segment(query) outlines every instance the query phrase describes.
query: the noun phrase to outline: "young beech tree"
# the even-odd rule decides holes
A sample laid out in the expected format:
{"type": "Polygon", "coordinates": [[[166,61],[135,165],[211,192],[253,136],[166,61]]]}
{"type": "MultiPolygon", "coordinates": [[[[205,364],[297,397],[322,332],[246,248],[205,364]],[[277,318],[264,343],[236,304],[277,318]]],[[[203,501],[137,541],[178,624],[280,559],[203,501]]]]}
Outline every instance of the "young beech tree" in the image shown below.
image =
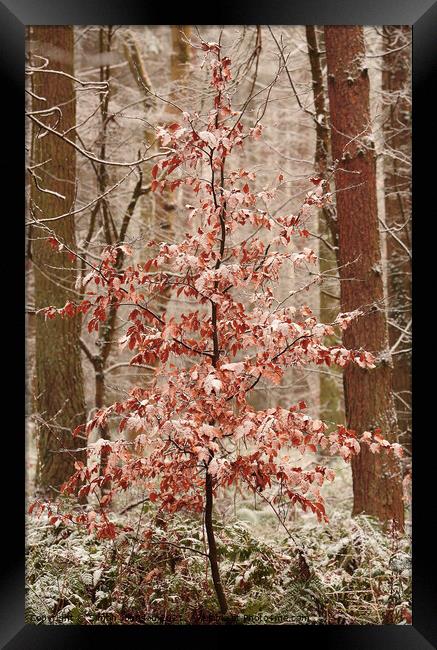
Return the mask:
{"type": "Polygon", "coordinates": [[[88,330],[96,330],[105,322],[109,304],[132,305],[122,343],[135,353],[130,363],[138,365],[158,362],[155,381],[149,388],[133,387],[128,398],[99,411],[86,426],[87,434],[111,417],[119,418],[119,428],[139,433],[134,442],[100,440],[91,445],[90,456],[104,450],[110,454],[102,477],[97,462],[77,463],[76,472],[63,488],[70,495],[80,482],[79,495],[96,494],[99,508],[77,515],[52,514],[55,522],[59,516],[86,523],[100,536],[113,537],[117,531],[106,508],[115,492],[140,484],[149,500],[170,514],[183,509],[203,513],[211,575],[221,613],[227,613],[228,604],[221,579],[213,519],[213,500],[228,487],[236,484],[262,496],[276,512],[283,502],[311,510],[321,520],[327,520],[320,487],[335,474],[327,467],[315,464],[303,470],[292,458],[323,448],[348,460],[360,450],[360,440],[374,453],[401,454],[401,446],[388,444],[377,431],[349,431],[341,425],[333,432],[321,421],[306,414],[306,403],[256,411],[248,402],[248,395],[260,380],[279,383],[285,368],[309,363],[373,368],[373,356],[365,351],[324,345],[324,337],[332,335],[334,324],[342,329],[360,313],[339,314],[333,324],[319,324],[306,306],[299,309],[274,299],[281,265],[313,264],[317,259],[311,250],[293,251],[292,236],[306,236],[304,224],[309,212],[330,199],[323,195],[322,182],[317,179],[297,214],[271,217],[268,207],[277,186],[255,191],[255,173],[229,166],[232,153],[262,135],[259,122],[247,131],[242,124],[242,111],[233,111],[226,89],[231,76],[229,59],[222,56],[219,44],[200,42],[212,71],[212,109],[203,117],[182,112],[180,121],[158,128],[164,156],[153,168],[153,191],[172,191],[184,185],[192,190],[192,203],[186,206],[190,221],[199,225],[178,244],[161,243],[157,255],[120,273],[115,265],[120,246],[109,247],[99,266],[92,271],[95,289],[79,304],[68,303],[63,309],[46,308],[46,317],[67,317],[81,311],[89,315],[88,330]],[[192,304],[178,317],[154,313],[148,305],[149,297],[168,289],[192,304]],[[112,489],[101,498],[101,488],[109,480],[112,489]],[[200,176],[197,171],[202,160],[208,171],[200,176]]]}

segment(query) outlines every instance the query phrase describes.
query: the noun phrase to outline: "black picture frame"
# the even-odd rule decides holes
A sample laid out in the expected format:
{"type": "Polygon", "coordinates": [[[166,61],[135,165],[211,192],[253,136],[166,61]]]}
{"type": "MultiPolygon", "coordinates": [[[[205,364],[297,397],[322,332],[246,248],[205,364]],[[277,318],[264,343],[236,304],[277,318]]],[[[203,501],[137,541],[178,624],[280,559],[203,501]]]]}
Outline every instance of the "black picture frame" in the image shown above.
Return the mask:
{"type": "Polygon", "coordinates": [[[433,481],[436,454],[431,449],[435,432],[432,409],[435,404],[432,378],[422,383],[421,359],[426,359],[428,370],[433,367],[433,321],[420,316],[429,311],[429,303],[433,302],[432,269],[425,266],[432,257],[434,244],[435,164],[425,154],[435,154],[435,105],[431,98],[437,66],[437,3],[430,0],[294,0],[221,1],[191,10],[185,3],[166,9],[161,3],[109,0],[100,3],[86,0],[0,0],[0,66],[2,73],[1,96],[1,164],[3,229],[1,262],[3,309],[3,375],[8,380],[2,391],[2,458],[0,462],[0,515],[3,529],[0,568],[0,646],[12,650],[103,647],[107,643],[143,642],[155,647],[157,643],[174,641],[179,646],[189,641],[219,645],[232,639],[236,645],[259,640],[266,633],[271,644],[279,634],[287,644],[297,648],[310,642],[324,648],[359,650],[382,649],[428,650],[437,646],[436,556],[433,526],[436,512],[433,481]],[[24,34],[26,24],[171,24],[360,24],[364,25],[407,24],[413,26],[413,279],[414,291],[413,408],[414,440],[413,469],[413,624],[404,626],[245,626],[158,627],[148,626],[33,626],[24,624],[24,455],[23,421],[19,416],[24,403],[24,345],[23,286],[17,264],[24,236],[23,204],[24,174],[24,34]],[[422,287],[426,292],[428,308],[419,300],[422,287]],[[11,253],[10,261],[5,261],[7,251],[11,253]]]}

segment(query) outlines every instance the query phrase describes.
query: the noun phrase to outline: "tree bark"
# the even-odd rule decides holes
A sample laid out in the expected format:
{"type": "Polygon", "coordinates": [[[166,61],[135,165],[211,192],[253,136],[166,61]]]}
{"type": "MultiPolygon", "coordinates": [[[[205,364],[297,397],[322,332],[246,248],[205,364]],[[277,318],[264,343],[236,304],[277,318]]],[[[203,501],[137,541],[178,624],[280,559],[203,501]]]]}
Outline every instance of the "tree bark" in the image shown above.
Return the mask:
{"type": "Polygon", "coordinates": [[[208,554],[213,582],[222,615],[227,613],[228,607],[220,576],[218,562],[218,555],[212,518],[213,506],[213,496],[212,477],[208,470],[206,474],[205,491],[205,527],[207,535],[208,545],[208,554]]]}
{"type": "MultiPolygon", "coordinates": [[[[93,354],[82,341],[82,346],[88,359],[93,367],[95,376],[95,409],[105,408],[106,400],[106,378],[105,374],[112,348],[114,332],[117,322],[117,311],[114,301],[109,306],[108,319],[100,325],[98,338],[96,342],[97,353],[93,354]]],[[[89,231],[86,240],[90,241],[94,231],[96,219],[100,219],[106,242],[108,246],[124,241],[137,203],[142,195],[146,193],[142,187],[142,174],[140,174],[119,227],[112,220],[106,197],[99,200],[96,205],[97,209],[91,220],[89,231]]],[[[99,155],[101,160],[105,160],[107,156],[109,102],[110,92],[104,91],[101,98],[100,110],[101,120],[100,147],[99,155]]],[[[137,70],[142,63],[136,43],[132,35],[128,35],[124,43],[125,53],[132,71],[139,84],[137,70]]],[[[112,52],[114,32],[112,26],[98,28],[98,51],[101,57],[112,52]]],[[[99,195],[103,196],[107,190],[109,181],[107,165],[103,162],[96,168],[97,184],[99,195]]],[[[100,81],[107,83],[109,91],[112,73],[110,64],[100,65],[100,81]]],[[[125,257],[122,250],[118,250],[115,267],[121,274],[125,257]]],[[[111,436],[107,425],[98,428],[98,434],[101,438],[110,440],[111,436]]],[[[108,452],[102,452],[100,469],[102,474],[107,464],[108,452]]],[[[110,487],[109,481],[105,487],[107,491],[110,487]]],[[[81,272],[85,274],[85,264],[81,272]]]]}
{"type": "MultiPolygon", "coordinates": [[[[36,317],[35,372],[34,385],[38,443],[37,488],[47,496],[55,496],[61,485],[73,473],[75,460],[87,461],[85,452],[66,453],[59,450],[83,447],[83,440],[71,438],[71,430],[86,420],[86,412],[79,341],[81,324],[79,317],[47,320],[40,313],[36,317]]],[[[30,211],[36,219],[52,217],[67,212],[75,204],[76,158],[74,148],[48,132],[42,133],[40,127],[33,127],[32,140],[32,164],[38,179],[32,178],[30,211]]],[[[32,253],[35,288],[35,310],[51,305],[59,308],[76,296],[73,292],[76,275],[76,263],[70,260],[67,255],[53,251],[46,239],[51,235],[74,250],[76,246],[74,216],[68,216],[49,223],[50,232],[35,225],[32,229],[32,253]]],[[[63,74],[48,73],[43,70],[34,72],[32,79],[32,111],[56,107],[61,110],[45,115],[39,113],[38,118],[62,132],[75,126],[76,114],[74,81],[63,74]]],[[[32,54],[50,58],[47,68],[74,75],[74,51],[73,26],[33,26],[32,31],[32,54]]],[[[40,65],[42,60],[35,58],[34,64],[40,65]]],[[[74,139],[74,130],[68,136],[74,139]]]]}
{"type": "MultiPolygon", "coordinates": [[[[222,615],[226,614],[228,607],[226,598],[221,581],[218,560],[218,555],[216,546],[214,528],[212,519],[213,505],[213,478],[209,471],[209,465],[213,457],[213,452],[210,452],[210,457],[206,468],[205,491],[205,526],[207,534],[208,544],[208,554],[214,586],[222,615]]],[[[220,337],[217,319],[219,306],[211,300],[211,318],[213,351],[212,362],[213,367],[216,368],[220,357],[220,337]]],[[[221,230],[219,255],[214,266],[215,270],[219,269],[222,263],[226,245],[225,209],[222,205],[219,215],[221,230]]],[[[213,197],[215,208],[218,209],[218,204],[214,188],[214,171],[211,166],[211,185],[213,189],[213,197]]],[[[224,163],[220,171],[220,185],[223,193],[224,183],[224,163]]],[[[215,281],[214,286],[216,291],[218,288],[218,281],[215,281]]],[[[214,420],[210,420],[210,424],[214,427],[214,420]]],[[[216,116],[216,125],[218,120],[216,116]]]]}
{"type": "MultiPolygon", "coordinates": [[[[144,94],[144,111],[146,120],[150,120],[150,112],[156,108],[156,100],[152,83],[148,73],[136,38],[133,32],[129,31],[124,35],[123,44],[124,55],[129,65],[132,76],[136,83],[140,92],[144,94]]],[[[154,228],[155,218],[156,202],[154,193],[151,192],[143,199],[141,212],[146,232],[145,236],[149,239],[154,238],[150,231],[154,228]]],[[[144,128],[144,138],[148,148],[150,146],[150,155],[153,151],[152,148],[156,148],[155,142],[156,138],[155,129],[149,125],[144,128]]],[[[151,178],[151,171],[156,161],[152,160],[144,164],[144,175],[148,183],[151,178]]],[[[145,255],[142,250],[139,255],[145,255]]]]}
{"type": "MultiPolygon", "coordinates": [[[[99,351],[95,358],[95,405],[98,410],[105,406],[106,388],[104,370],[111,347],[111,337],[115,324],[116,316],[115,309],[110,310],[110,314],[108,320],[100,326],[98,339],[96,343],[99,351]]],[[[107,148],[109,101],[109,91],[102,94],[100,107],[101,123],[100,146],[100,159],[105,161],[107,154],[107,148]]],[[[105,197],[99,201],[99,208],[100,218],[106,242],[108,246],[113,244],[114,233],[111,229],[110,219],[107,198],[105,197]]],[[[99,28],[99,53],[102,59],[111,52],[112,38],[112,26],[99,28]]],[[[98,191],[101,196],[106,192],[109,182],[108,169],[104,162],[99,165],[97,172],[98,191]]],[[[109,84],[111,75],[111,70],[109,64],[100,66],[100,81],[109,84]]],[[[110,439],[107,426],[99,427],[99,436],[104,439],[110,439]]],[[[101,473],[107,464],[107,455],[101,454],[101,473]]]]}
{"type": "MultiPolygon", "coordinates": [[[[384,436],[391,441],[397,440],[398,429],[392,395],[392,367],[388,347],[388,334],[385,310],[380,243],[377,208],[375,152],[370,124],[369,79],[364,61],[365,53],[363,30],[361,26],[326,26],[325,30],[332,147],[333,158],[338,161],[335,176],[341,288],[341,309],[348,312],[363,307],[367,314],[355,320],[344,333],[343,340],[346,347],[355,349],[364,348],[377,356],[377,367],[369,371],[351,363],[344,371],[345,404],[348,426],[359,434],[366,430],[380,427],[384,436]]],[[[404,522],[401,470],[398,460],[384,453],[374,455],[364,444],[361,453],[352,460],[353,487],[354,495],[353,514],[366,513],[385,521],[394,519],[402,529],[404,522]]]]}
{"type": "MultiPolygon", "coordinates": [[[[387,107],[387,117],[384,122],[383,130],[385,145],[384,170],[385,208],[385,222],[389,230],[386,236],[386,243],[388,271],[387,278],[389,319],[389,337],[390,347],[395,346],[402,335],[401,343],[396,348],[397,352],[411,347],[411,333],[407,332],[411,324],[411,259],[407,251],[411,249],[411,97],[410,74],[411,67],[409,43],[411,39],[411,28],[407,26],[383,26],[385,56],[383,60],[382,85],[384,100],[387,107]]],[[[393,355],[393,389],[398,421],[401,431],[403,444],[411,446],[411,352],[393,355]]]]}
{"type": "MultiPolygon", "coordinates": [[[[191,31],[190,26],[177,25],[171,27],[171,41],[170,74],[171,84],[170,101],[177,106],[184,100],[185,90],[182,86],[187,79],[191,48],[184,38],[182,32],[189,38],[191,31]]],[[[159,237],[170,243],[174,237],[174,217],[176,213],[177,205],[175,198],[175,192],[165,189],[159,194],[155,194],[156,227],[159,237]]],[[[165,314],[170,296],[170,291],[163,290],[157,299],[157,305],[158,313],[165,314]]],[[[180,112],[169,102],[165,107],[165,119],[168,124],[180,118],[180,112]]]]}
{"type": "MultiPolygon", "coordinates": [[[[316,146],[314,160],[315,171],[318,176],[327,181],[330,151],[330,142],[321,59],[321,55],[315,25],[306,25],[307,44],[312,76],[312,84],[315,114],[316,138],[316,146]]],[[[335,217],[335,212],[331,206],[325,206],[319,211],[318,232],[321,239],[319,263],[320,273],[327,272],[337,267],[338,261],[338,235],[335,217]]],[[[343,419],[342,406],[342,397],[337,380],[334,375],[335,371],[331,369],[331,374],[321,373],[319,383],[320,419],[326,422],[338,422],[343,419]]],[[[339,301],[333,292],[338,292],[337,281],[333,288],[325,282],[321,285],[320,294],[320,317],[322,321],[328,323],[334,321],[339,309],[339,301]]],[[[336,337],[330,337],[327,342],[333,346],[337,341],[336,337]]]]}

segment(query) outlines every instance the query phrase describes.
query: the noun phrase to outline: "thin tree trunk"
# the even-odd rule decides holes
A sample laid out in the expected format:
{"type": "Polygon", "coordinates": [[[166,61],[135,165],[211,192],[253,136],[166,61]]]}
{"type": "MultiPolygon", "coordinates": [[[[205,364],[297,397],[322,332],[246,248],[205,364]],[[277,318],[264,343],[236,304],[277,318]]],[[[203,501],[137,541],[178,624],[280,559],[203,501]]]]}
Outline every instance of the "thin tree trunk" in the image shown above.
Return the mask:
{"type": "MultiPolygon", "coordinates": [[[[205,527],[207,532],[208,546],[208,553],[213,581],[220,608],[222,615],[226,614],[228,607],[221,581],[218,563],[218,557],[212,520],[213,502],[213,478],[209,471],[209,466],[213,458],[213,452],[210,452],[210,457],[206,469],[205,492],[205,527]]],[[[218,327],[218,313],[219,307],[215,302],[211,302],[211,319],[213,351],[212,362],[213,367],[216,368],[220,357],[220,333],[218,327]]],[[[224,210],[222,205],[219,216],[221,229],[219,254],[214,269],[218,270],[222,263],[226,245],[226,230],[224,210]]],[[[223,193],[225,173],[223,164],[220,171],[220,186],[223,193]]],[[[214,192],[213,195],[215,208],[218,209],[218,203],[214,192]]],[[[214,173],[212,169],[212,173],[211,184],[214,185],[214,173]]],[[[218,280],[214,284],[216,291],[218,287],[218,280]]],[[[209,423],[214,426],[214,419],[209,423]]],[[[218,120],[216,116],[216,125],[218,120]]]]}
{"type": "MultiPolygon", "coordinates": [[[[385,223],[390,231],[386,235],[388,274],[388,295],[389,317],[393,324],[389,324],[389,341],[392,348],[403,337],[396,349],[397,353],[410,347],[411,335],[407,332],[411,324],[411,259],[407,252],[411,247],[411,99],[410,73],[411,65],[409,48],[404,46],[411,40],[411,28],[407,26],[383,26],[386,55],[383,60],[382,87],[388,112],[383,129],[385,144],[384,168],[385,172],[385,223]]],[[[410,447],[411,423],[411,352],[393,355],[393,388],[398,421],[402,435],[402,442],[410,447]]]]}
{"type": "MultiPolygon", "coordinates": [[[[345,404],[348,426],[359,434],[366,430],[381,427],[384,437],[392,441],[397,439],[398,429],[392,395],[392,368],[388,350],[388,335],[385,311],[380,242],[377,211],[375,154],[370,125],[369,80],[364,61],[365,51],[363,29],[359,26],[326,26],[325,30],[331,127],[332,157],[339,161],[335,175],[341,287],[341,309],[346,312],[364,307],[366,315],[356,319],[344,333],[343,338],[346,347],[356,349],[363,348],[372,352],[377,358],[377,368],[370,370],[363,369],[351,363],[344,371],[345,404]]],[[[361,453],[352,460],[354,501],[353,514],[366,513],[384,521],[395,519],[399,528],[404,526],[401,470],[399,462],[392,456],[385,454],[374,454],[364,445],[361,453]]]]}
{"type": "Polygon", "coordinates": [[[225,615],[228,609],[227,603],[220,577],[218,562],[218,555],[214,532],[212,517],[213,507],[213,496],[212,477],[208,470],[206,474],[205,491],[206,500],[205,505],[205,527],[207,535],[208,547],[208,554],[213,582],[220,608],[221,613],[225,615]]]}
{"type": "MultiPolygon", "coordinates": [[[[322,68],[320,51],[315,26],[307,24],[306,29],[307,43],[312,76],[312,83],[316,121],[316,146],[314,164],[315,170],[319,177],[327,180],[329,160],[330,143],[322,68]]],[[[334,209],[328,205],[319,210],[318,232],[321,239],[319,267],[321,273],[327,272],[337,267],[338,245],[338,235],[334,209]]],[[[319,384],[320,402],[320,417],[323,421],[332,422],[339,422],[343,417],[341,405],[342,400],[338,382],[331,369],[332,375],[324,373],[320,374],[319,384]]],[[[339,301],[331,291],[331,286],[327,286],[326,281],[320,287],[320,317],[322,321],[328,323],[334,321],[339,309],[339,301]]],[[[329,344],[333,345],[337,342],[335,337],[330,337],[329,344]]],[[[338,290],[335,285],[334,291],[338,290]]]]}
{"type": "MultiPolygon", "coordinates": [[[[103,408],[105,404],[106,391],[104,370],[105,364],[110,352],[112,331],[115,324],[115,309],[114,314],[108,318],[108,321],[102,324],[99,329],[99,334],[97,342],[98,353],[95,358],[95,405],[97,409],[103,408]]],[[[106,148],[109,107],[109,92],[105,91],[101,99],[100,110],[101,117],[100,152],[100,159],[105,160],[107,156],[106,148]]],[[[114,233],[111,229],[110,217],[106,196],[99,203],[101,222],[107,245],[113,244],[114,233]]],[[[111,51],[112,27],[99,27],[99,53],[102,59],[111,51]]],[[[106,165],[103,161],[98,168],[98,189],[100,196],[105,193],[109,183],[108,170],[106,165]]],[[[109,84],[111,73],[109,64],[100,65],[100,81],[109,84]]],[[[110,438],[107,426],[99,427],[99,436],[105,440],[110,438]]],[[[106,455],[102,454],[101,461],[101,472],[106,465],[107,459],[106,455]]]]}
{"type": "MultiPolygon", "coordinates": [[[[47,320],[40,314],[36,316],[35,377],[34,385],[38,440],[37,489],[49,496],[55,496],[61,485],[74,471],[74,460],[86,461],[85,452],[66,453],[59,450],[83,447],[83,440],[71,438],[71,430],[86,420],[86,412],[79,341],[81,324],[79,317],[47,320]]],[[[76,158],[74,148],[48,132],[42,134],[40,128],[34,126],[32,136],[32,165],[41,165],[33,169],[39,179],[32,178],[30,211],[36,219],[41,217],[47,218],[67,212],[75,204],[76,158]]],[[[35,287],[35,310],[51,305],[59,308],[76,296],[73,292],[76,276],[76,263],[63,254],[54,251],[45,239],[51,235],[74,250],[76,245],[74,216],[68,216],[50,223],[50,231],[34,226],[32,230],[32,252],[35,287]]],[[[33,94],[32,109],[36,111],[58,106],[62,113],[40,114],[38,118],[62,132],[74,127],[76,119],[76,111],[74,82],[67,76],[40,71],[33,73],[32,82],[33,94]]],[[[33,26],[32,31],[32,54],[49,58],[48,69],[60,71],[74,76],[74,49],[73,26],[33,26]]],[[[40,64],[42,59],[36,59],[36,65],[40,64]]],[[[74,139],[74,130],[68,136],[74,139]]]]}
{"type": "MultiPolygon", "coordinates": [[[[104,408],[106,401],[106,378],[105,373],[112,347],[114,332],[117,320],[117,310],[112,303],[109,308],[108,319],[99,327],[99,336],[96,343],[97,353],[93,353],[82,339],[81,346],[94,370],[95,396],[94,405],[96,409],[104,408]]],[[[110,215],[106,198],[99,200],[91,216],[90,225],[86,240],[87,246],[94,232],[97,218],[99,218],[108,246],[125,240],[130,223],[137,204],[141,196],[148,193],[142,186],[142,173],[133,190],[131,199],[126,209],[119,230],[115,225],[110,215]]],[[[101,121],[100,148],[99,156],[104,161],[107,156],[107,146],[109,107],[109,93],[106,89],[102,94],[100,107],[101,121]]],[[[101,56],[111,52],[113,39],[113,27],[99,27],[98,50],[101,56]]],[[[109,181],[106,163],[101,163],[96,170],[98,191],[101,196],[107,191],[109,181]]],[[[108,83],[108,89],[111,79],[111,68],[109,64],[100,65],[100,81],[108,83]]],[[[122,270],[125,256],[122,251],[118,250],[115,266],[118,271],[122,270]]],[[[99,436],[104,439],[110,439],[110,433],[107,426],[101,426],[98,430],[99,436]]],[[[102,474],[107,464],[108,452],[102,452],[100,469],[102,474]]],[[[125,47],[129,52],[132,45],[132,41],[128,38],[125,47]]],[[[106,483],[105,490],[110,488],[110,483],[106,483]]],[[[133,72],[137,67],[132,62],[133,72]]],[[[81,274],[85,273],[85,263],[81,274]]]]}

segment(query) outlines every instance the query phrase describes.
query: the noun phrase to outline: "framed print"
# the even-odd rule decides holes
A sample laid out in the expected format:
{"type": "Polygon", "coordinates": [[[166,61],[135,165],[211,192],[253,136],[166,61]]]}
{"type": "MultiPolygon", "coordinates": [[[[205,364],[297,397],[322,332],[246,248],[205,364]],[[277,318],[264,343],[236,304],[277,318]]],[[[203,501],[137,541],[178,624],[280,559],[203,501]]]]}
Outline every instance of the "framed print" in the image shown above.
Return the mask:
{"type": "Polygon", "coordinates": [[[287,643],[314,643],[357,650],[384,647],[426,650],[437,646],[435,593],[432,382],[419,381],[433,364],[433,320],[431,315],[432,240],[434,104],[431,99],[436,52],[437,7],[429,0],[379,4],[330,2],[239,4],[167,11],[133,2],[96,4],[7,1],[0,3],[3,82],[3,133],[4,250],[12,253],[4,268],[5,413],[11,423],[4,428],[1,641],[4,648],[80,648],[117,640],[224,643],[230,633],[237,644],[260,633],[287,643]],[[24,235],[24,292],[15,266],[24,235]],[[24,431],[17,423],[24,405],[24,431]]]}

